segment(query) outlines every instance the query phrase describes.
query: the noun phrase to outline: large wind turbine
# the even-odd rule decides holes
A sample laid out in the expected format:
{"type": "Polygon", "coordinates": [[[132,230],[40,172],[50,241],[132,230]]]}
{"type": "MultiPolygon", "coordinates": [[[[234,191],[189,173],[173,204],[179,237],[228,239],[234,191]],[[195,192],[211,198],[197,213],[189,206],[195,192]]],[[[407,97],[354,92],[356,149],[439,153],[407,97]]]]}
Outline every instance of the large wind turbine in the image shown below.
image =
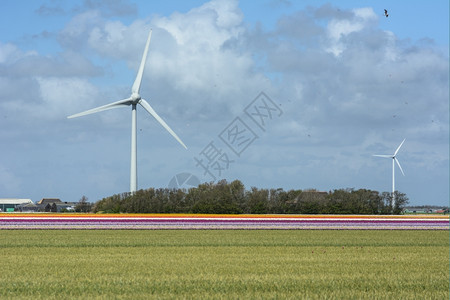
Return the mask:
{"type": "Polygon", "coordinates": [[[175,133],[154,110],[146,100],[142,99],[139,93],[144,70],[152,32],[152,30],[150,30],[141,62],[137,75],[131,90],[131,95],[129,98],[121,100],[95,108],[69,116],[67,118],[74,118],[107,110],[120,107],[129,106],[131,105],[132,111],[131,141],[131,156],[130,179],[130,192],[133,193],[137,190],[137,139],[136,130],[137,126],[136,109],[137,104],[141,105],[147,112],[151,115],[175,138],[183,147],[187,149],[186,145],[181,140],[175,133]]]}
{"type": "Polygon", "coordinates": [[[405,141],[407,139],[404,139],[395,151],[393,155],[372,155],[374,156],[387,158],[391,158],[392,160],[392,192],[393,206],[395,206],[395,164],[396,162],[398,166],[404,177],[404,175],[405,175],[399,162],[396,156],[401,147],[405,141]]]}

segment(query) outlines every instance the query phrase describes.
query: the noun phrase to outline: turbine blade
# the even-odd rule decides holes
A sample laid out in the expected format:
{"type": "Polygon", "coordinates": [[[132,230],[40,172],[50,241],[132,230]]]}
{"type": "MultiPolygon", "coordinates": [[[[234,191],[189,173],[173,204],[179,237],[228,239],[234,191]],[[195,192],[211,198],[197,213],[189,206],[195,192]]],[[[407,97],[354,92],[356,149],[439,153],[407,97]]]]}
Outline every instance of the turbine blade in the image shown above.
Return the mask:
{"type": "Polygon", "coordinates": [[[396,150],[394,154],[395,157],[401,147],[405,141],[407,139],[404,139],[401,143],[396,150]]]}
{"type": "Polygon", "coordinates": [[[132,93],[136,93],[139,94],[140,87],[143,75],[143,73],[146,61],[148,51],[152,32],[151,28],[150,30],[147,41],[145,47],[140,66],[134,83],[132,87],[132,93]]]}
{"type": "Polygon", "coordinates": [[[121,100],[105,105],[98,107],[82,112],[68,116],[69,119],[83,116],[103,111],[124,106],[129,106],[131,103],[131,98],[127,98],[129,99],[125,99],[121,100]]]}
{"type": "Polygon", "coordinates": [[[165,122],[154,110],[150,105],[148,102],[143,99],[142,98],[139,102],[140,105],[158,121],[174,138],[186,149],[188,148],[186,146],[181,140],[175,133],[165,122]]]}
{"type": "Polygon", "coordinates": [[[403,175],[404,177],[405,175],[399,162],[397,158],[394,158],[394,160],[395,160],[403,175]]]}
{"type": "Polygon", "coordinates": [[[381,157],[388,158],[392,158],[392,155],[374,155],[372,156],[381,157]]]}

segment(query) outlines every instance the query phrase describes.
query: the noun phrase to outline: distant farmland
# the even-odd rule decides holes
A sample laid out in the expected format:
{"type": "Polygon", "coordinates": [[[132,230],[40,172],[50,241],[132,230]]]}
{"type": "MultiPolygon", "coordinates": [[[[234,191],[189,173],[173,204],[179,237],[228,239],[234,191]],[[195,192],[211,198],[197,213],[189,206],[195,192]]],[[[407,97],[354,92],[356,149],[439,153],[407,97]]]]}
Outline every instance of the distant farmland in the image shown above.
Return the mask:
{"type": "Polygon", "coordinates": [[[449,230],[443,230],[1,230],[0,235],[0,254],[2,258],[2,270],[0,274],[0,298],[69,298],[178,299],[209,299],[226,298],[237,299],[284,298],[295,299],[449,299],[449,230]]]}
{"type": "Polygon", "coordinates": [[[257,215],[250,215],[238,214],[234,215],[212,214],[60,214],[46,213],[36,214],[0,214],[0,229],[114,229],[239,229],[278,229],[325,230],[329,229],[342,230],[449,230],[449,215],[410,215],[406,216],[388,215],[270,215],[263,214],[257,215]]]}

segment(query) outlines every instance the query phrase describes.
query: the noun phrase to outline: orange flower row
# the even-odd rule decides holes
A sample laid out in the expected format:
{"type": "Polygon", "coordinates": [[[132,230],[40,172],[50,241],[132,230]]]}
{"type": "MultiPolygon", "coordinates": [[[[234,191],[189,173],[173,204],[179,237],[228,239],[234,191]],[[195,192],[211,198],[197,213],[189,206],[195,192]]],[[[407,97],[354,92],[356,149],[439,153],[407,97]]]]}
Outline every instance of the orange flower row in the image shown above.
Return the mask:
{"type": "Polygon", "coordinates": [[[199,218],[210,218],[219,219],[224,218],[231,219],[235,218],[244,219],[251,219],[260,218],[269,219],[273,218],[282,219],[286,218],[293,219],[373,219],[401,219],[445,219],[450,220],[448,215],[428,215],[424,214],[416,215],[285,215],[250,214],[158,214],[154,213],[146,214],[133,214],[129,213],[119,214],[106,214],[62,213],[4,213],[0,214],[0,218],[39,218],[43,217],[50,218],[90,218],[94,219],[99,218],[190,218],[194,219],[199,218]]]}

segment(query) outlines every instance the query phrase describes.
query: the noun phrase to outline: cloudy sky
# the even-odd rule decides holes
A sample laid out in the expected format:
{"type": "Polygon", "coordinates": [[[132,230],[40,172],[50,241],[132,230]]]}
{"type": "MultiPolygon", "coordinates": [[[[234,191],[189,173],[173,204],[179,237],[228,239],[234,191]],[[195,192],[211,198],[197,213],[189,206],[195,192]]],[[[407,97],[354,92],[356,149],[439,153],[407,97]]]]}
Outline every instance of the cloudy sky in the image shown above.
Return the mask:
{"type": "Polygon", "coordinates": [[[46,1],[17,0],[2,2],[0,17],[0,198],[30,198],[35,202],[44,197],[57,197],[65,201],[77,201],[84,195],[92,201],[129,190],[131,108],[127,107],[67,120],[69,115],[129,97],[150,28],[153,32],[140,93],[188,146],[186,151],[147,113],[138,107],[138,188],[167,187],[174,177],[183,182],[185,172],[202,182],[240,179],[246,187],[331,190],[345,188],[391,191],[392,177],[392,160],[376,157],[372,154],[392,154],[402,141],[407,138],[397,155],[406,176],[395,168],[396,189],[407,195],[413,205],[449,205],[449,4],[447,0],[425,1],[293,1],[285,0],[249,1],[200,0],[151,2],[126,0],[46,1]],[[384,9],[388,9],[389,17],[384,17],[384,9]]]}

